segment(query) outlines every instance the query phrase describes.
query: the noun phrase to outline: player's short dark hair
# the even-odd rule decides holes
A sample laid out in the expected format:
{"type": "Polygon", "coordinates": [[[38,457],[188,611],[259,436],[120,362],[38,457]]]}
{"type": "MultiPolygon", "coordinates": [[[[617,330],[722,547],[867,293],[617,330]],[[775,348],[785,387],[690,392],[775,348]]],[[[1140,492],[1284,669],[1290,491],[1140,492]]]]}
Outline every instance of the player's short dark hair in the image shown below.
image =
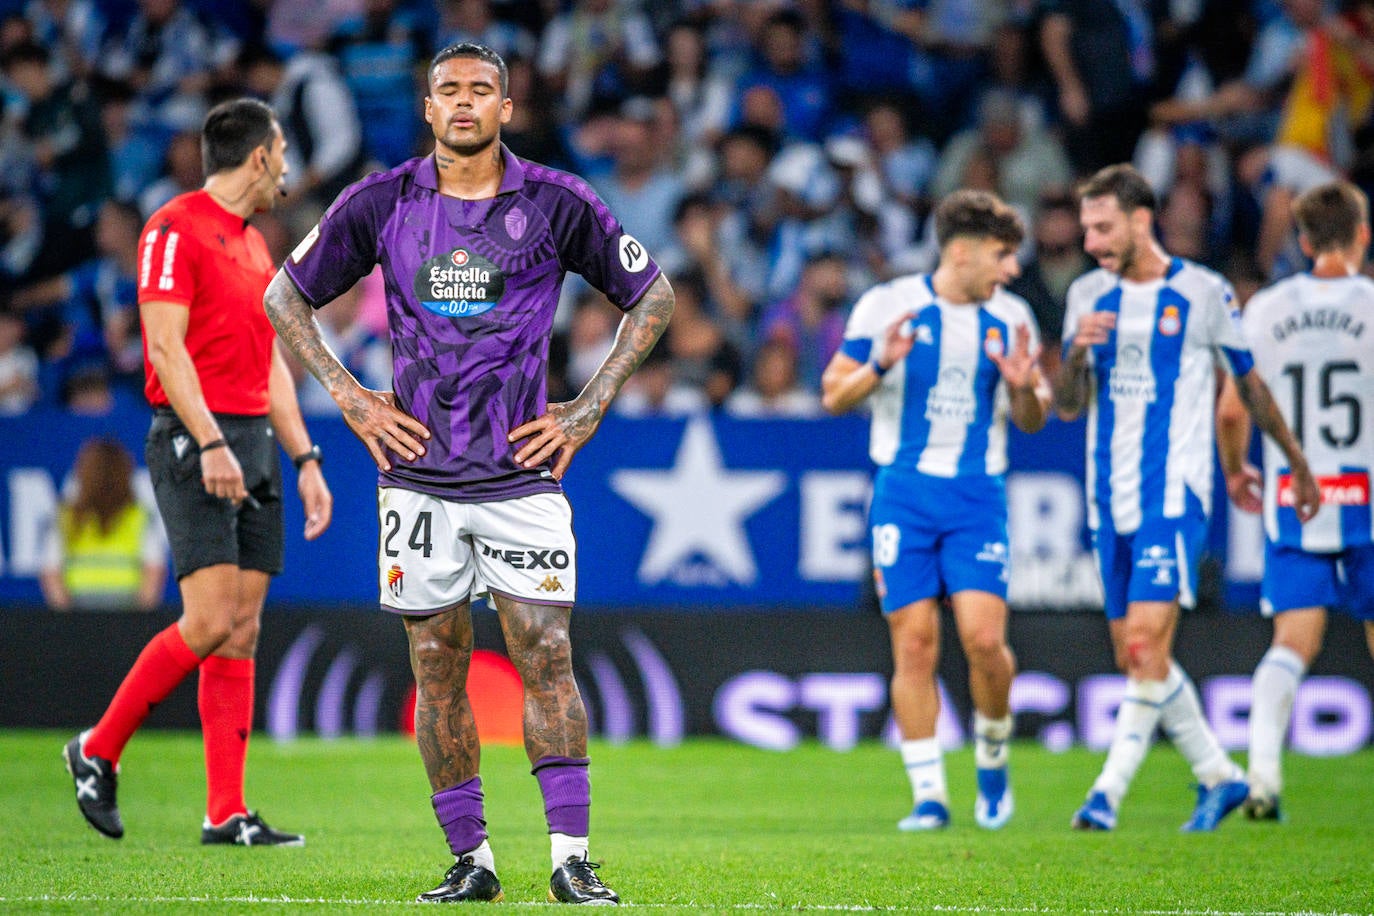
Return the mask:
{"type": "Polygon", "coordinates": [[[1293,205],[1293,214],[1302,235],[1306,237],[1314,253],[1343,250],[1355,242],[1359,226],[1368,223],[1369,217],[1368,199],[1362,190],[1348,181],[1335,181],[1312,188],[1300,195],[1293,205]]]}
{"type": "Polygon", "coordinates": [[[431,61],[428,72],[430,84],[432,88],[434,71],[442,63],[455,58],[471,58],[480,60],[495,66],[499,75],[499,88],[503,99],[507,97],[509,72],[505,61],[498,52],[484,45],[468,42],[449,45],[437,52],[431,61]]]}
{"type": "Polygon", "coordinates": [[[1110,196],[1115,198],[1123,212],[1129,213],[1137,209],[1143,208],[1153,212],[1157,209],[1157,199],[1153,189],[1143,175],[1130,164],[1122,163],[1105,167],[1078,185],[1077,194],[1080,200],[1110,196]]]}
{"type": "Polygon", "coordinates": [[[935,230],[938,245],[942,248],[954,238],[994,239],[1013,246],[1019,246],[1024,238],[1025,230],[1020,218],[1014,210],[993,194],[985,191],[962,189],[949,194],[938,206],[935,213],[935,230]]]}
{"type": "Polygon", "coordinates": [[[202,128],[201,143],[203,171],[208,176],[233,169],[244,163],[248,155],[259,146],[270,147],[277,127],[277,119],[271,107],[259,100],[245,97],[222,102],[211,109],[207,115],[202,128]]]}

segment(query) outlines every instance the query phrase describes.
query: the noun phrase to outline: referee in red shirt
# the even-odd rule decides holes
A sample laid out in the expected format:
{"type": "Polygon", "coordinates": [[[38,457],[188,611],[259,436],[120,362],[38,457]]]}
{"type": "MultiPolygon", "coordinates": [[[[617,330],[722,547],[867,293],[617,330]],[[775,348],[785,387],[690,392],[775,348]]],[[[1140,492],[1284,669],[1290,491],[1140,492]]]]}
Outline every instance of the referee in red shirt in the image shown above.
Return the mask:
{"type": "Polygon", "coordinates": [[[146,442],[146,461],[169,538],[183,604],[182,617],[147,643],[96,726],[72,739],[63,750],[82,814],[101,834],[118,840],[124,831],[116,801],[116,767],[123,748],[151,710],[194,670],[200,669],[198,701],[205,748],[208,794],[202,844],[304,845],[302,836],[274,830],[244,804],[243,776],[253,712],[254,655],[268,582],[283,566],[282,482],[273,435],[296,465],[307,540],[317,538],[330,524],[333,500],[320,470],[321,457],[302,420],[292,379],[261,301],[275,270],[263,238],[247,219],[275,206],[286,170],[283,133],[270,107],[256,100],[241,99],[219,104],[207,115],[201,139],[206,182],[201,190],[178,195],[151,216],[140,238],[138,292],[145,348],[146,394],[156,413],[146,442]]]}

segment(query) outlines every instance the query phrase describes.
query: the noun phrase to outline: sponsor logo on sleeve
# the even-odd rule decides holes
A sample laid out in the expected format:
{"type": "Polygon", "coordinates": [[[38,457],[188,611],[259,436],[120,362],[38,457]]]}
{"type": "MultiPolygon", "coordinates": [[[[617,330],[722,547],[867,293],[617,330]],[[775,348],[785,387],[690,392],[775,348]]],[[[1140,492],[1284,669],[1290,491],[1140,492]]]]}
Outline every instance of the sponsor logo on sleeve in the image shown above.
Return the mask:
{"type": "Polygon", "coordinates": [[[315,243],[319,236],[319,226],[317,223],[294,249],[291,254],[291,259],[293,263],[300,263],[301,259],[308,253],[315,243]]]}
{"type": "Polygon", "coordinates": [[[619,240],[619,257],[622,268],[628,273],[638,273],[646,267],[649,261],[649,256],[642,244],[632,236],[624,233],[619,240]]]}

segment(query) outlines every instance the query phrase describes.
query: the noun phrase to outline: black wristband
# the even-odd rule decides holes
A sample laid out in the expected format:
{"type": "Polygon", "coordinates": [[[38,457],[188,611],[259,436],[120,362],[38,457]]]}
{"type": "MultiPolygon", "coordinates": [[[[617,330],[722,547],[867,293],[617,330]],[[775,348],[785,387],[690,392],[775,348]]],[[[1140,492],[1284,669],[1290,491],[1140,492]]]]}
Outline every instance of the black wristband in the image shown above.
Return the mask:
{"type": "Polygon", "coordinates": [[[292,458],[292,462],[298,472],[306,462],[314,461],[322,465],[322,452],[318,444],[314,444],[308,451],[296,456],[292,458]]]}
{"type": "Polygon", "coordinates": [[[199,446],[199,451],[202,453],[213,450],[227,447],[227,443],[225,439],[221,437],[199,446]]]}
{"type": "Polygon", "coordinates": [[[879,378],[883,377],[890,367],[885,368],[881,366],[876,357],[868,362],[868,364],[879,378]]]}

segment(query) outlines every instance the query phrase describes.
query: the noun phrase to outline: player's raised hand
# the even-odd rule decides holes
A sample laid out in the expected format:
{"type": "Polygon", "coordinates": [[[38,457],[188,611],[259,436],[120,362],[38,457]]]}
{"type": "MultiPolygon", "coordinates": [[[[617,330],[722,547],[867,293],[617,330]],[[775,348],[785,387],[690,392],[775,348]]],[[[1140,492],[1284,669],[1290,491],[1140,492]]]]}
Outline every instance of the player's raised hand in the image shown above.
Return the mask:
{"type": "Polygon", "coordinates": [[[1241,510],[1252,514],[1259,513],[1262,509],[1262,480],[1260,472],[1253,465],[1245,464],[1237,471],[1225,475],[1226,488],[1232,503],[1241,510]]]}
{"type": "Polygon", "coordinates": [[[1032,386],[1036,380],[1036,367],[1040,347],[1032,349],[1030,328],[1022,323],[1016,327],[1014,343],[1010,353],[988,353],[989,357],[997,367],[1009,388],[1020,389],[1032,386]]]}
{"type": "Polygon", "coordinates": [[[394,393],[389,391],[375,391],[359,386],[339,400],[342,416],[349,427],[368,449],[378,467],[384,471],[391,471],[391,464],[388,451],[410,462],[426,452],[424,441],[430,438],[429,430],[418,420],[396,407],[394,393]]]}
{"type": "Polygon", "coordinates": [[[1094,311],[1081,317],[1073,341],[1073,346],[1086,348],[1096,345],[1105,344],[1116,324],[1116,312],[1094,311]]]}
{"type": "Polygon", "coordinates": [[[890,324],[886,330],[880,352],[875,355],[883,367],[889,368],[905,358],[912,351],[915,341],[915,332],[912,323],[918,314],[914,311],[909,311],[890,324]]]}
{"type": "Polygon", "coordinates": [[[554,478],[560,481],[569,466],[573,457],[595,432],[601,420],[601,412],[575,401],[549,404],[545,414],[512,430],[508,437],[508,442],[515,443],[523,439],[529,439],[516,453],[514,459],[520,466],[528,468],[539,466],[557,454],[557,458],[551,471],[554,478]]]}

